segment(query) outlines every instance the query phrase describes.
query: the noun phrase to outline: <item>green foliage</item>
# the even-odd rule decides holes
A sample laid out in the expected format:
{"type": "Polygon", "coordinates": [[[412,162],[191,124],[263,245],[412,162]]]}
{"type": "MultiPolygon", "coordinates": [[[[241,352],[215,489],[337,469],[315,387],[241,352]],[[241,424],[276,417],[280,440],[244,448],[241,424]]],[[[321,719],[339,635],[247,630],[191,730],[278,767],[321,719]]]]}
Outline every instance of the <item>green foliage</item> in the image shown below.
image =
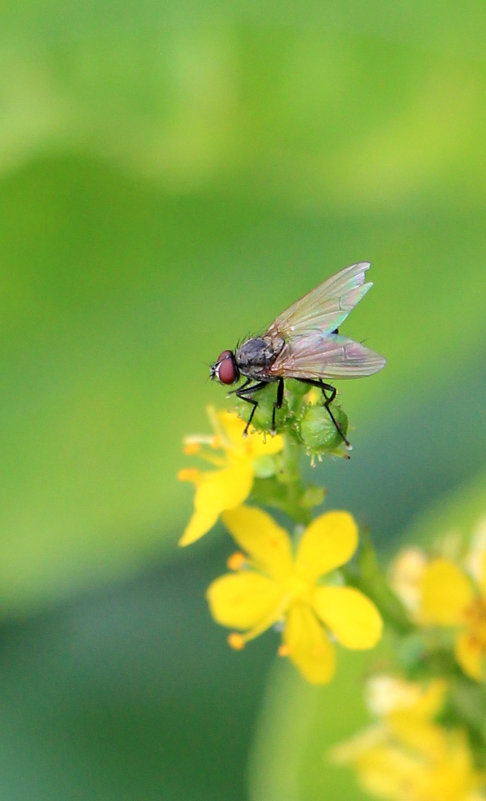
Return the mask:
{"type": "MultiPolygon", "coordinates": [[[[10,628],[4,630],[2,671],[3,731],[1,797],[42,801],[79,795],[91,801],[245,798],[245,763],[270,656],[262,651],[229,656],[199,616],[202,588],[218,568],[199,551],[189,569],[171,558],[191,505],[191,491],[176,481],[182,435],[206,430],[205,403],[219,403],[221,389],[206,382],[207,364],[248,332],[263,329],[279,311],[328,275],[360,258],[371,259],[374,288],[344,327],[388,358],[386,371],[365,381],[342,382],[342,401],[354,426],[352,461],[316,466],[330,487],[329,508],[341,502],[385,533],[390,548],[400,526],[440,498],[437,529],[421,516],[410,528],[416,538],[461,523],[459,486],[484,470],[484,270],[485,92],[483,3],[456,4],[310,3],[303,6],[190,3],[30,1],[2,9],[0,167],[2,315],[0,597],[10,628]],[[133,587],[75,602],[81,592],[146,570],[168,558],[168,574],[133,587]],[[56,611],[64,598],[72,604],[72,612],[56,611]],[[456,491],[453,504],[443,494],[456,491]]],[[[347,737],[363,720],[363,711],[352,694],[367,666],[343,655],[337,684],[317,694],[280,665],[272,676],[252,766],[252,801],[337,801],[362,799],[351,777],[323,762],[326,745],[347,737]]],[[[483,502],[472,493],[464,505],[473,523],[483,502]]]]}

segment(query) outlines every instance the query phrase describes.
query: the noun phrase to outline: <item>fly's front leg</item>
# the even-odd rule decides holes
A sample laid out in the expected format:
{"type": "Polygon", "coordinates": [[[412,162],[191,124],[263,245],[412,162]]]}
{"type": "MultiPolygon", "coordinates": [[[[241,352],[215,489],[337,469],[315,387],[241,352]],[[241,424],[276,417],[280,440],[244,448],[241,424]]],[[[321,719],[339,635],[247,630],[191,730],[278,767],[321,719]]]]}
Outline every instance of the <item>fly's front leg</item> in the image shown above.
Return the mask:
{"type": "Polygon", "coordinates": [[[268,382],[264,381],[258,382],[252,386],[247,386],[251,379],[248,379],[243,386],[235,391],[237,397],[253,405],[253,407],[243,433],[244,438],[248,435],[248,430],[257,407],[259,406],[258,402],[251,397],[246,397],[249,395],[264,388],[268,382]]]}
{"type": "Polygon", "coordinates": [[[227,397],[228,397],[232,394],[236,394],[239,398],[241,396],[237,394],[239,393],[243,390],[245,390],[251,382],[252,379],[248,378],[247,377],[244,383],[241,387],[240,387],[236,389],[232,390],[227,393],[227,397]]]}
{"type": "Polygon", "coordinates": [[[275,418],[276,414],[276,410],[282,407],[284,392],[284,382],[283,378],[279,378],[278,382],[277,393],[277,398],[273,405],[272,420],[272,429],[271,431],[272,435],[276,435],[276,423],[275,418]]]}
{"type": "Polygon", "coordinates": [[[321,389],[324,399],[324,405],[329,415],[332,422],[347,448],[351,450],[351,445],[342,432],[340,426],[337,422],[330,407],[336,396],[337,392],[336,388],[322,381],[313,379],[299,379],[306,383],[321,389]],[[326,394],[327,391],[330,395],[326,394]]]}

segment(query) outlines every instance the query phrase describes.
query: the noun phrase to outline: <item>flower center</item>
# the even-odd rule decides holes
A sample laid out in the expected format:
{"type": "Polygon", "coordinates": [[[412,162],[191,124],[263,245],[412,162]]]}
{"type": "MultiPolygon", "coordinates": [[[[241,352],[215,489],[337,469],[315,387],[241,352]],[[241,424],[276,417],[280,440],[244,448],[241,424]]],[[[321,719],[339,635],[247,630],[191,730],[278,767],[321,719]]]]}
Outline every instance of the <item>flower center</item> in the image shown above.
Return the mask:
{"type": "Polygon", "coordinates": [[[286,578],[284,586],[285,588],[285,594],[289,596],[289,602],[297,600],[310,602],[310,591],[311,589],[307,581],[297,575],[293,574],[286,578]]]}

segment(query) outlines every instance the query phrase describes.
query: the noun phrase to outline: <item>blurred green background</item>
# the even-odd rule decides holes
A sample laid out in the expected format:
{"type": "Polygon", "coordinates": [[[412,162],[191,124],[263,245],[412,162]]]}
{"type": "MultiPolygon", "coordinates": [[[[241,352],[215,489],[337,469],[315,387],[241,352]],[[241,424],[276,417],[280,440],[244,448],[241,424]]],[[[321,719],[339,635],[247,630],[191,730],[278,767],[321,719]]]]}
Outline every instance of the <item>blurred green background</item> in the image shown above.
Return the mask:
{"type": "Polygon", "coordinates": [[[207,381],[207,364],[244,334],[260,330],[287,305],[332,273],[358,260],[371,260],[374,288],[343,328],[389,358],[386,370],[369,380],[341,383],[342,401],[354,425],[352,461],[327,462],[312,475],[327,486],[329,507],[347,507],[372,531],[386,553],[406,530],[425,537],[439,520],[466,532],[484,506],[486,344],[486,76],[484,3],[344,2],[292,6],[231,1],[215,6],[193,2],[28,0],[0,10],[0,135],[1,407],[0,600],[0,795],[3,801],[147,801],[156,800],[351,801],[362,798],[350,775],[325,763],[326,747],[348,736],[365,718],[358,691],[368,659],[339,655],[340,673],[331,688],[308,688],[283,661],[275,664],[276,637],[270,634],[238,655],[226,648],[225,633],[210,621],[203,595],[232,547],[220,529],[182,553],[175,546],[192,508],[192,488],[176,482],[176,469],[191,462],[179,452],[183,434],[208,431],[205,406],[224,403],[224,391],[207,381]]]}

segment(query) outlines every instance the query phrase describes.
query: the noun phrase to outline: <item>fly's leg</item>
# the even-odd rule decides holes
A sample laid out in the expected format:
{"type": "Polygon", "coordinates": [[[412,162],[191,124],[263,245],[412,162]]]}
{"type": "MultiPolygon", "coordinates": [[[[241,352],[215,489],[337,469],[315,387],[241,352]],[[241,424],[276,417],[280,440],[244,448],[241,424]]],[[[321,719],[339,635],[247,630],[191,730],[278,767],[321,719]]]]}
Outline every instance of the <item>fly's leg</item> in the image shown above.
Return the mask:
{"type": "Polygon", "coordinates": [[[340,427],[335,418],[330,407],[335,398],[337,392],[336,388],[322,381],[313,379],[298,379],[304,382],[321,389],[324,399],[324,405],[336,430],[342,439],[347,449],[351,449],[352,446],[342,432],[340,427]],[[330,392],[329,396],[326,392],[330,392]]]}
{"type": "Polygon", "coordinates": [[[240,397],[238,393],[246,389],[253,379],[248,378],[247,377],[243,385],[237,389],[231,390],[227,393],[227,397],[228,397],[232,394],[236,394],[240,397]]]}
{"type": "Polygon", "coordinates": [[[276,423],[275,418],[276,414],[276,410],[282,407],[284,392],[284,382],[283,378],[279,378],[278,382],[277,393],[277,398],[273,405],[272,420],[272,428],[271,432],[274,436],[276,433],[276,423]]]}
{"type": "Polygon", "coordinates": [[[252,386],[247,386],[251,379],[248,379],[242,387],[234,391],[237,397],[253,405],[253,407],[243,433],[244,438],[248,435],[248,430],[257,407],[258,407],[258,402],[251,397],[246,396],[264,388],[269,383],[266,381],[262,381],[258,382],[252,386]]]}

